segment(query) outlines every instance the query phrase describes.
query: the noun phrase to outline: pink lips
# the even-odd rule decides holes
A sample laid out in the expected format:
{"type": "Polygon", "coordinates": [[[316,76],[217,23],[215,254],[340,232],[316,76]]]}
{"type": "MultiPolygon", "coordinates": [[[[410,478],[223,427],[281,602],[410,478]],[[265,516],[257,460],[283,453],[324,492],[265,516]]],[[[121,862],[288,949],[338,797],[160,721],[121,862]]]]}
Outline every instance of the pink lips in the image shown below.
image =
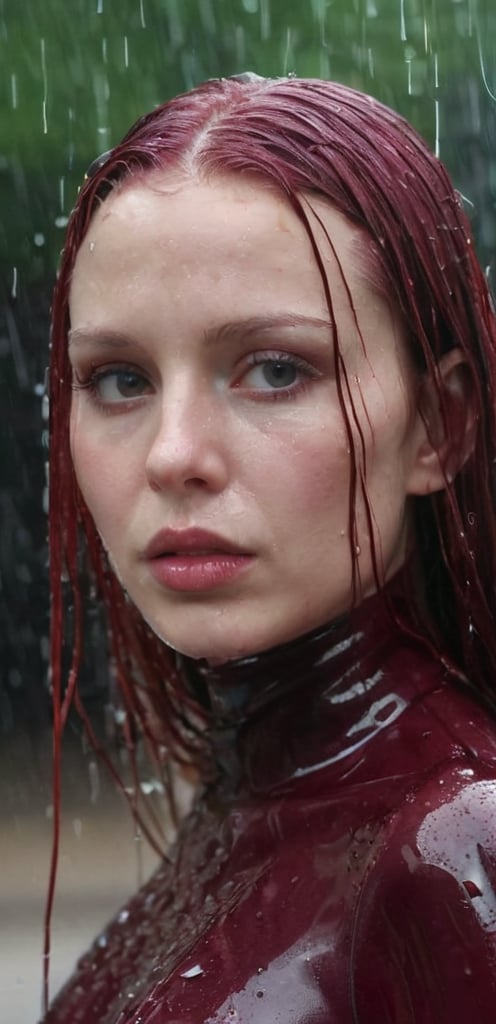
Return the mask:
{"type": "Polygon", "coordinates": [[[197,528],[190,528],[185,530],[166,529],[155,535],[146,548],[145,556],[152,574],[161,585],[176,591],[187,592],[205,591],[225,585],[233,580],[246,569],[254,556],[217,534],[197,528]]]}

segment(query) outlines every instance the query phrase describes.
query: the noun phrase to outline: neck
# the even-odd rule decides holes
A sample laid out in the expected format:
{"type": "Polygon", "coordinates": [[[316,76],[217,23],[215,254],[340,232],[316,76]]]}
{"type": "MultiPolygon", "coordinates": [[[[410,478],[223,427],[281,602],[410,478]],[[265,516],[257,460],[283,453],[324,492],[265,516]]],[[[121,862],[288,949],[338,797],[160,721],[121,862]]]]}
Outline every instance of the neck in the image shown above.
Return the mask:
{"type": "Polygon", "coordinates": [[[407,618],[401,576],[380,593],[371,596],[350,613],[291,642],[256,655],[214,667],[202,662],[194,663],[192,678],[205,688],[211,713],[210,737],[220,774],[231,789],[244,783],[252,790],[267,790],[325,768],[341,773],[346,765],[363,757],[363,748],[398,717],[422,687],[421,680],[432,679],[432,672],[425,672],[425,663],[434,664],[426,642],[415,636],[407,618]]]}

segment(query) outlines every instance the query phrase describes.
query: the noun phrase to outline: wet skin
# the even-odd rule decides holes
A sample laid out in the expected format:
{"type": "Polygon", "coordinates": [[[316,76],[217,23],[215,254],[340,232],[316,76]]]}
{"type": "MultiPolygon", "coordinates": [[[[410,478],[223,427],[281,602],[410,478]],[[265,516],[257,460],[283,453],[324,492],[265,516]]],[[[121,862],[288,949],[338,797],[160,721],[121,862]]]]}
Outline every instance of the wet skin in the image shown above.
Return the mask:
{"type": "MultiPolygon", "coordinates": [[[[123,584],[152,628],[172,646],[190,656],[220,660],[266,649],[325,623],[349,606],[351,573],[349,522],[350,445],[338,396],[334,356],[335,337],[320,278],[304,228],[286,202],[256,182],[229,180],[201,182],[154,177],[108,198],[94,218],[77,258],[70,295],[70,352],[75,382],[71,427],[73,456],[80,486],[123,584]],[[188,578],[184,552],[169,544],[160,567],[145,557],[150,540],[162,529],[215,531],[222,539],[209,550],[199,542],[201,565],[190,589],[173,584],[188,578]],[[237,572],[222,578],[222,540],[244,558],[237,572]]],[[[425,490],[424,425],[414,406],[415,382],[396,322],[386,302],[372,288],[359,270],[360,235],[323,201],[311,199],[332,237],[336,259],[314,225],[325,259],[340,350],[357,421],[353,428],[358,473],[366,466],[366,491],[375,525],[377,554],[386,578],[402,564],[407,538],[407,497],[425,490]],[[352,302],[341,277],[344,271],[352,302]]],[[[357,494],[357,535],[363,596],[374,588],[369,534],[361,492],[357,494]]]]}

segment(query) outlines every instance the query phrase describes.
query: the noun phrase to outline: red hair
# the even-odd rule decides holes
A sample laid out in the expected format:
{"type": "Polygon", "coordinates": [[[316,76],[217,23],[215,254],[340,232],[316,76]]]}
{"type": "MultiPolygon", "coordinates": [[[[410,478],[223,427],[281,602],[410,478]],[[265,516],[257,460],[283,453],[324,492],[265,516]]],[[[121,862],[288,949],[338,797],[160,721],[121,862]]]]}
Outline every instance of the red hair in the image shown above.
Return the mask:
{"type": "MultiPolygon", "coordinates": [[[[475,254],[467,219],[444,167],[402,117],[366,95],[332,82],[292,79],[263,80],[251,75],[211,81],[162,105],[136,123],[117,147],[93,164],[71,217],[54,297],[50,394],[51,412],[51,511],[52,663],[56,747],[73,697],[78,704],[77,673],[82,647],[82,581],[87,573],[81,554],[87,556],[108,618],[110,644],[116,677],[129,718],[151,738],[150,703],[161,728],[160,742],[175,759],[193,758],[202,773],[208,771],[208,753],[200,726],[202,715],[166,647],[151,632],[123,592],[111,568],[76,483],[69,450],[70,370],[67,353],[68,297],[75,258],[96,207],[116,184],[154,169],[190,175],[251,174],[264,179],[284,194],[307,230],[331,308],[332,302],[321,255],[311,228],[316,216],[311,206],[311,193],[318,193],[368,235],[383,287],[402,318],[407,340],[417,365],[432,378],[443,410],[443,395],[435,364],[451,348],[461,349],[472,381],[479,425],[474,450],[455,480],[446,482],[446,490],[414,501],[415,535],[430,612],[421,627],[434,647],[442,645],[444,655],[486,700],[496,703],[491,681],[496,677],[496,632],[494,625],[496,567],[494,474],[495,470],[496,326],[488,289],[475,254]],[[63,636],[71,627],[74,651],[65,696],[62,675],[63,636]],[[64,610],[63,574],[68,577],[73,607],[69,622],[64,610]]],[[[354,556],[354,508],[358,492],[366,498],[366,483],[360,448],[360,425],[354,415],[336,336],[336,360],[343,412],[351,446],[350,549],[354,556]]],[[[380,567],[375,562],[376,581],[380,582],[380,567]]],[[[419,623],[420,610],[412,609],[419,623]]]]}

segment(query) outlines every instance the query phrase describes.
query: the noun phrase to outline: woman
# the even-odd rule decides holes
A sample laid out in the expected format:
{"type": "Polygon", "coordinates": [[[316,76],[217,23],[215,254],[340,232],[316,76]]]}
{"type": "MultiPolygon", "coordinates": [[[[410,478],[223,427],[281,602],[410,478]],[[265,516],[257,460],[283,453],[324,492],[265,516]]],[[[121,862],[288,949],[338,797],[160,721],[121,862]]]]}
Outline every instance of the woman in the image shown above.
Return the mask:
{"type": "Polygon", "coordinates": [[[369,97],[332,83],[244,76],[207,83],[142,118],[115,149],[92,166],[72,217],[54,301],[51,381],[53,646],[56,746],[76,683],[82,640],[79,544],[83,540],[109,621],[112,654],[131,732],[137,722],[163,762],[194,765],[199,793],[163,865],[96,942],[46,1016],[47,1022],[248,1022],[393,1024],[493,1021],[496,988],[496,779],[494,583],[495,320],[464,215],[443,168],[404,120],[369,97]],[[64,567],[72,586],[74,653],[67,695],[60,705],[64,567]]]}

